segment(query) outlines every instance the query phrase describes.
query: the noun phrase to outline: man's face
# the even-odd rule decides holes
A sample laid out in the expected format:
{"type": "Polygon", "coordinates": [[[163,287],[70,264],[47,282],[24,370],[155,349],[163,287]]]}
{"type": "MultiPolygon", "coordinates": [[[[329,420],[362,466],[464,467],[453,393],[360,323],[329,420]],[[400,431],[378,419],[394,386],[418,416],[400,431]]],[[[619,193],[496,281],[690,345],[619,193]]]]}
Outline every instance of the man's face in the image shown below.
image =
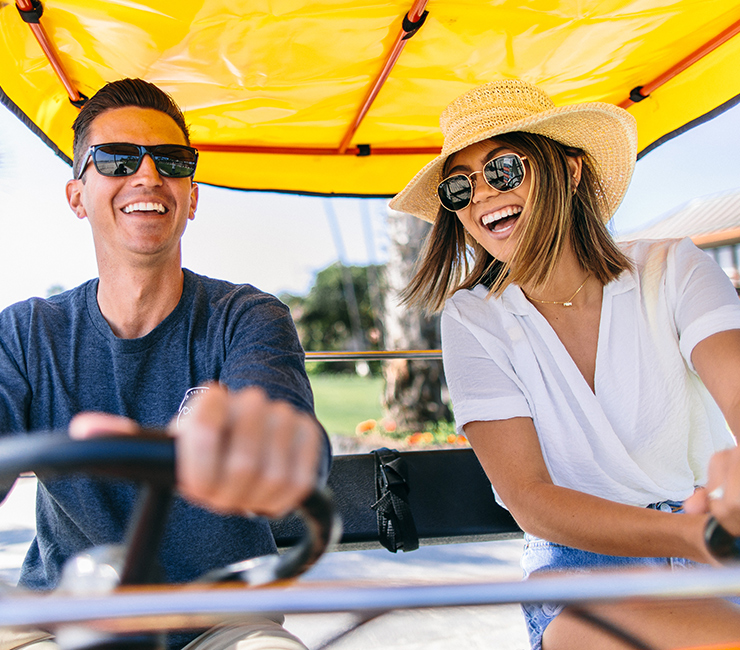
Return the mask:
{"type": "MultiPolygon", "coordinates": [[[[82,179],[69,181],[66,187],[68,202],[79,218],[87,218],[90,222],[99,263],[122,263],[147,264],[176,255],[179,263],[180,255],[180,240],[188,219],[193,219],[197,204],[198,188],[189,178],[171,178],[160,175],[151,157],[145,154],[137,173],[123,177],[107,177],[98,173],[91,160],[87,166],[82,179]]],[[[166,114],[156,110],[136,107],[110,109],[94,119],[89,130],[89,146],[107,143],[131,143],[140,145],[187,144],[184,136],[174,121],[166,114]]]]}

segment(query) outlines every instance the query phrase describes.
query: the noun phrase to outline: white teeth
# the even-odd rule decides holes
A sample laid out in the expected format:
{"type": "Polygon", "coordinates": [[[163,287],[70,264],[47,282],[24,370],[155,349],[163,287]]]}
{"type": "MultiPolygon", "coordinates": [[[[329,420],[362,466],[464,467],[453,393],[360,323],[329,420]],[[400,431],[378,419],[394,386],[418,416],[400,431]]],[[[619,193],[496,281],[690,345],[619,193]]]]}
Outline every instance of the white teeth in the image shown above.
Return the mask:
{"type": "Polygon", "coordinates": [[[522,207],[518,206],[508,206],[492,213],[487,214],[482,217],[482,223],[487,226],[490,224],[502,219],[509,217],[522,212],[522,207]]]}
{"type": "Polygon", "coordinates": [[[127,214],[136,211],[155,211],[161,214],[165,213],[166,209],[161,203],[143,202],[139,202],[131,204],[124,207],[122,211],[127,214]]]}

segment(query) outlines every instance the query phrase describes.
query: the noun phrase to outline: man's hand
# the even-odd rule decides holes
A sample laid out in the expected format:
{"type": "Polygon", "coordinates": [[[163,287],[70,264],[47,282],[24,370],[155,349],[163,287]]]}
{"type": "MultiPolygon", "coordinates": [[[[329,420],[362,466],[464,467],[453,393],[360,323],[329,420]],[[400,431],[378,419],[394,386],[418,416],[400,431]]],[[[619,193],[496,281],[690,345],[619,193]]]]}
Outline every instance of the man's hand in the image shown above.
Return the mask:
{"type": "Polygon", "coordinates": [[[233,393],[221,385],[213,385],[195,405],[192,414],[181,423],[177,432],[177,463],[178,487],[183,495],[193,501],[222,512],[241,514],[254,513],[279,517],[294,508],[316,487],[317,471],[322,445],[322,432],[313,417],[299,411],[287,402],[271,400],[261,388],[249,388],[233,393]]]}
{"type": "MultiPolygon", "coordinates": [[[[271,400],[261,388],[249,388],[233,393],[223,386],[214,384],[196,403],[191,414],[169,432],[176,438],[177,479],[179,492],[190,501],[224,514],[281,516],[298,506],[315,487],[323,442],[323,434],[315,419],[284,401],[271,400]]],[[[136,434],[140,429],[135,422],[127,418],[99,413],[81,413],[70,422],[70,437],[81,439],[108,434],[136,434]]]]}
{"type": "Polygon", "coordinates": [[[709,513],[714,516],[725,529],[735,536],[740,536],[740,446],[713,454],[711,458],[708,471],[708,479],[706,488],[698,488],[692,496],[686,500],[684,507],[685,511],[691,513],[709,513]]]}

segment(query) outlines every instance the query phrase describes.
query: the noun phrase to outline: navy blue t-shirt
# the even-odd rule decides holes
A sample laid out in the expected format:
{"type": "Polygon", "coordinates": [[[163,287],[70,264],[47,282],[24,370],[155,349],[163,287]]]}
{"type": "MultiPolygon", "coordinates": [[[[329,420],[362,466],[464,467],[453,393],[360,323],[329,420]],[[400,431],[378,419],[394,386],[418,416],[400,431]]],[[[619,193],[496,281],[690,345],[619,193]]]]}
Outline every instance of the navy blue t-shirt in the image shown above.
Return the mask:
{"type": "MultiPolygon", "coordinates": [[[[83,411],[101,411],[130,417],[146,427],[166,427],[174,418],[186,416],[189,402],[206,382],[217,380],[234,390],[255,384],[265,389],[272,398],[288,401],[302,411],[313,413],[313,398],[304,367],[304,355],[287,307],[274,297],[248,285],[237,285],[197,275],[185,269],[183,294],[176,308],[148,335],[135,339],[117,339],[99,310],[96,297],[97,279],[46,300],[36,298],[13,305],[0,313],[0,432],[17,433],[66,429],[72,416],[83,411]]],[[[81,477],[47,480],[40,478],[37,497],[37,533],[23,565],[20,584],[35,589],[55,588],[65,559],[91,546],[121,542],[137,494],[134,484],[81,477]]],[[[277,550],[265,520],[220,516],[177,498],[173,504],[160,555],[166,582],[187,582],[216,567],[277,550]]]]}

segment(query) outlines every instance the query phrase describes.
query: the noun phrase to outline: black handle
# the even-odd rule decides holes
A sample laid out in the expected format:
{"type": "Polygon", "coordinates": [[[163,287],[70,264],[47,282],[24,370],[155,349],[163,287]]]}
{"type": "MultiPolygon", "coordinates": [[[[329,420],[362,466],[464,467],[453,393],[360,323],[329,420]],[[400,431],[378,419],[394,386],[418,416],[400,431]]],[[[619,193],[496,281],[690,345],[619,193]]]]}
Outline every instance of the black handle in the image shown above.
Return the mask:
{"type": "Polygon", "coordinates": [[[724,563],[735,563],[740,561],[740,538],[734,536],[729,532],[711,515],[706,523],[704,536],[706,544],[710,552],[715,558],[724,563]]]}
{"type": "MultiPolygon", "coordinates": [[[[105,436],[82,440],[73,440],[64,432],[36,433],[0,440],[0,486],[5,481],[12,483],[20,473],[33,472],[47,476],[81,473],[139,481],[145,484],[145,493],[140,503],[138,520],[130,523],[128,539],[129,548],[122,583],[127,584],[141,584],[149,581],[152,571],[148,558],[155,558],[167,506],[169,493],[175,484],[175,441],[163,432],[154,430],[135,436],[105,436]]],[[[305,533],[296,545],[281,555],[250,559],[208,574],[200,580],[242,580],[250,584],[264,584],[272,581],[294,577],[306,571],[326,550],[329,545],[338,538],[341,528],[331,500],[325,492],[314,491],[296,511],[304,523],[305,533]]]]}
{"type": "Polygon", "coordinates": [[[175,453],[173,441],[162,432],[145,431],[139,436],[125,436],[117,435],[100,437],[84,440],[73,440],[64,432],[35,433],[3,438],[0,442],[0,484],[15,480],[20,473],[33,472],[47,476],[55,476],[82,473],[105,477],[123,478],[163,486],[175,486],[175,453]]]}

